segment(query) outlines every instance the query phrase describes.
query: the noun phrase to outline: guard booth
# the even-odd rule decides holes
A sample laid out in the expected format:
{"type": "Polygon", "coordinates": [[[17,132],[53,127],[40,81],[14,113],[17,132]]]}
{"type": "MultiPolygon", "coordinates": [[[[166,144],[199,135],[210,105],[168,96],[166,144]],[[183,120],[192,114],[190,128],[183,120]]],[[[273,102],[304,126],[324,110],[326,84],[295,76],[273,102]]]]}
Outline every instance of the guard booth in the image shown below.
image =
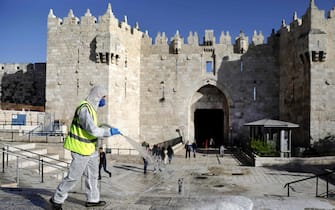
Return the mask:
{"type": "Polygon", "coordinates": [[[250,127],[250,136],[249,134],[250,139],[254,139],[256,138],[261,139],[267,143],[271,142],[272,144],[276,145],[276,147],[280,153],[280,157],[291,157],[291,153],[292,131],[293,128],[297,128],[300,126],[299,125],[292,123],[283,121],[267,119],[264,119],[260,120],[244,124],[246,126],[250,127]]]}

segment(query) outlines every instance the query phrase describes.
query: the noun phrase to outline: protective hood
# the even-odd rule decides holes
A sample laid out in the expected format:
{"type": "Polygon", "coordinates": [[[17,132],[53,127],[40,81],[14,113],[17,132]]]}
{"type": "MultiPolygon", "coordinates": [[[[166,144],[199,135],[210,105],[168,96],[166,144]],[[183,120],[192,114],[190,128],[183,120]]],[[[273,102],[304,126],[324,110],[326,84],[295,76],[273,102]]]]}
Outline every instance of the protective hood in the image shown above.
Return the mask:
{"type": "Polygon", "coordinates": [[[99,86],[94,86],[91,90],[89,94],[86,99],[87,102],[91,104],[94,108],[96,110],[97,110],[99,102],[102,97],[107,95],[107,90],[102,86],[101,86],[97,85],[99,86]]]}

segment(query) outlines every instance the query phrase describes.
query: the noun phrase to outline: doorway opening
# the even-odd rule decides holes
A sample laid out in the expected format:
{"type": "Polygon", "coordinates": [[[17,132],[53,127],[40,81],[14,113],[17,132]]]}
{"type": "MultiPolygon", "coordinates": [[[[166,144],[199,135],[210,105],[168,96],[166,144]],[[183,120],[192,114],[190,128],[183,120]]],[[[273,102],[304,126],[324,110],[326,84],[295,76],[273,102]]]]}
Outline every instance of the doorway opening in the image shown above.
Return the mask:
{"type": "Polygon", "coordinates": [[[194,119],[195,139],[198,146],[198,147],[203,148],[217,148],[222,144],[224,143],[224,113],[222,109],[196,109],[194,115],[194,119]],[[212,139],[213,141],[210,140],[212,139]]]}

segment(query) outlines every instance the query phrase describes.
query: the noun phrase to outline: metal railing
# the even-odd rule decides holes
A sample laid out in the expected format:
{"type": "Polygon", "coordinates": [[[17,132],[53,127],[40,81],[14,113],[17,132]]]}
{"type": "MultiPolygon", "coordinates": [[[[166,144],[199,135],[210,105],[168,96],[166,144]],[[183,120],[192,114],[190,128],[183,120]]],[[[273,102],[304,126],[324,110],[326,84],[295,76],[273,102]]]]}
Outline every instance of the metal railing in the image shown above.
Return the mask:
{"type": "Polygon", "coordinates": [[[65,134],[60,131],[59,132],[51,131],[46,131],[26,132],[22,132],[18,130],[0,130],[0,136],[3,140],[10,141],[15,142],[13,141],[30,142],[37,142],[42,143],[40,142],[48,143],[50,138],[55,137],[59,137],[59,143],[63,142],[65,134]]]}
{"type": "Polygon", "coordinates": [[[69,163],[68,163],[64,161],[40,154],[27,150],[12,146],[4,144],[1,144],[5,146],[2,149],[2,172],[5,173],[5,166],[9,167],[9,157],[10,155],[16,157],[16,169],[17,185],[19,185],[20,174],[19,171],[20,159],[36,162],[38,163],[38,174],[41,175],[41,183],[45,182],[44,181],[44,166],[48,166],[61,171],[63,175],[63,177],[69,166],[69,163]],[[23,152],[28,153],[32,155],[37,155],[38,157],[31,156],[23,154],[22,155],[23,152]],[[51,160],[55,162],[57,163],[52,163],[48,161],[45,161],[43,158],[51,160]],[[15,151],[11,150],[8,148],[14,148],[17,150],[15,151]],[[64,164],[67,166],[58,165],[60,164],[64,164]]]}
{"type": "Polygon", "coordinates": [[[308,180],[316,178],[316,197],[319,197],[319,178],[321,177],[325,177],[326,179],[326,196],[328,199],[329,193],[329,178],[333,173],[334,175],[335,171],[333,168],[333,170],[317,175],[312,176],[297,180],[289,182],[284,185],[284,188],[287,187],[287,195],[289,198],[290,194],[290,185],[293,184],[308,180]]]}
{"type": "Polygon", "coordinates": [[[137,155],[138,153],[139,152],[135,149],[127,148],[107,148],[111,150],[105,153],[107,153],[119,155],[137,155]]]}
{"type": "MultiPolygon", "coordinates": [[[[12,152],[16,154],[19,152],[23,152],[30,153],[30,154],[38,156],[38,159],[41,160],[44,158],[52,160],[56,162],[66,164],[67,169],[68,168],[70,163],[66,162],[66,161],[50,157],[50,156],[39,154],[39,153],[24,149],[17,147],[4,143],[1,143],[0,141],[1,146],[2,144],[4,148],[5,146],[7,150],[8,151],[12,152]],[[14,148],[16,150],[10,150],[10,148],[14,148]]],[[[6,162],[8,167],[8,155],[7,153],[7,158],[6,162]]],[[[33,156],[29,156],[27,157],[31,157],[33,156]]]]}

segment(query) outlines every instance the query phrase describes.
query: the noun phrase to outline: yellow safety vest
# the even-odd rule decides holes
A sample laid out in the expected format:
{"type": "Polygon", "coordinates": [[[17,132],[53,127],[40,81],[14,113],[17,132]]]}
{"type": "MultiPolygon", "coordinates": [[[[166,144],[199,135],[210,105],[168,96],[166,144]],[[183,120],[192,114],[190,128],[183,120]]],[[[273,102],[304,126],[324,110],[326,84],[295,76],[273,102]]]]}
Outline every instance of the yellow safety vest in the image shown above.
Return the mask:
{"type": "Polygon", "coordinates": [[[84,107],[88,108],[88,110],[92,117],[95,125],[97,125],[97,116],[96,112],[92,106],[86,101],[82,101],[80,105],[77,108],[74,115],[70,130],[65,140],[64,144],[64,148],[76,153],[83,155],[90,155],[94,153],[96,146],[97,141],[97,137],[90,134],[85,130],[82,128],[80,123],[79,116],[80,110],[84,107]]]}

